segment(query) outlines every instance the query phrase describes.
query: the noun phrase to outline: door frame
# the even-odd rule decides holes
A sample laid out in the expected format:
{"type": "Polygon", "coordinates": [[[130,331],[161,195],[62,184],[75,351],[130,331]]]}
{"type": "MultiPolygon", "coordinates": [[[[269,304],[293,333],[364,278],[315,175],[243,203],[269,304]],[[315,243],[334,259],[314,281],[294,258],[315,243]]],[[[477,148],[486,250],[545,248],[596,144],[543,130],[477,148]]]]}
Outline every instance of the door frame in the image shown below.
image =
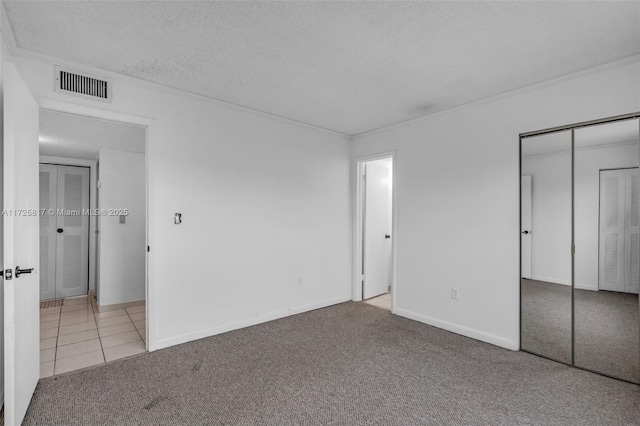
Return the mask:
{"type": "MultiPolygon", "coordinates": [[[[146,243],[149,248],[153,242],[152,231],[156,229],[156,220],[154,215],[150,214],[151,210],[149,200],[151,187],[155,187],[150,171],[153,167],[149,159],[149,149],[157,131],[154,118],[125,113],[78,104],[66,102],[35,96],[41,110],[46,110],[59,113],[64,113],[117,123],[141,126],[145,128],[145,185],[146,243]]],[[[155,260],[152,252],[148,248],[145,258],[145,292],[146,314],[146,350],[150,352],[157,349],[157,328],[156,295],[154,287],[149,284],[154,282],[155,260]]]]}
{"type": "Polygon", "coordinates": [[[637,385],[638,383],[587,368],[576,365],[575,360],[575,272],[574,256],[575,244],[574,236],[575,230],[575,220],[574,213],[575,207],[574,192],[574,156],[575,130],[581,128],[603,124],[636,119],[640,119],[640,111],[637,112],[586,121],[539,130],[519,134],[518,169],[518,180],[519,184],[518,195],[519,248],[518,265],[518,296],[519,300],[518,319],[518,350],[576,368],[625,382],[637,385]],[[522,309],[523,305],[522,294],[522,235],[520,231],[522,227],[522,193],[521,189],[522,179],[522,145],[525,138],[571,130],[571,230],[571,285],[572,289],[571,296],[571,347],[572,358],[570,363],[564,362],[522,348],[522,309]]]}
{"type": "Polygon", "coordinates": [[[362,184],[363,167],[365,163],[377,160],[390,158],[392,162],[392,223],[391,274],[392,278],[391,293],[391,313],[395,313],[396,306],[395,305],[397,285],[396,274],[396,234],[397,197],[396,184],[397,154],[395,150],[353,158],[352,169],[352,187],[353,191],[352,216],[353,229],[352,236],[352,301],[363,301],[362,286],[363,238],[364,236],[363,227],[364,201],[363,203],[364,188],[362,184]]]}
{"type": "MultiPolygon", "coordinates": [[[[89,209],[93,211],[97,208],[97,193],[96,189],[97,183],[97,176],[96,169],[97,161],[93,160],[76,159],[61,157],[39,155],[39,164],[44,164],[68,166],[79,167],[85,167],[90,169],[89,186],[89,209]]],[[[97,222],[97,218],[94,214],[89,217],[89,266],[88,271],[89,275],[88,288],[88,295],[91,291],[96,292],[97,284],[96,268],[97,260],[97,242],[96,238],[97,222]]]]}

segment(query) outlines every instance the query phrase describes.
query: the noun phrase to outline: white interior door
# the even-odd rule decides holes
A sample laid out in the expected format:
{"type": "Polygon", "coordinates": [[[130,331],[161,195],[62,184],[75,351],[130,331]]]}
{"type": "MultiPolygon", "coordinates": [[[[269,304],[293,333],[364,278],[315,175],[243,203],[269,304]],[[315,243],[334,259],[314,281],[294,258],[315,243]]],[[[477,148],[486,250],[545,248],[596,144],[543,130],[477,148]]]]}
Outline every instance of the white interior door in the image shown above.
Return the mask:
{"type": "Polygon", "coordinates": [[[56,210],[57,206],[57,184],[58,180],[57,176],[58,166],[49,164],[40,164],[39,169],[39,203],[41,212],[47,212],[40,215],[40,269],[39,273],[40,299],[44,300],[56,298],[56,224],[57,220],[55,214],[49,214],[50,209],[56,210]]]}
{"type": "Polygon", "coordinates": [[[625,226],[626,170],[607,170],[600,172],[600,233],[599,256],[599,289],[622,292],[625,288],[624,278],[625,226]]]}
{"type": "Polygon", "coordinates": [[[364,269],[363,299],[367,299],[387,292],[389,284],[389,269],[391,248],[391,211],[390,204],[391,200],[390,193],[390,169],[379,162],[375,161],[365,164],[364,231],[364,251],[363,255],[364,269]]]}
{"type": "Polygon", "coordinates": [[[86,295],[88,291],[89,233],[89,216],[81,212],[89,208],[89,185],[90,169],[85,167],[57,166],[57,207],[59,211],[64,213],[56,215],[56,260],[55,297],[60,298],[86,295]]]}
{"type": "Polygon", "coordinates": [[[626,169],[626,176],[625,217],[625,255],[624,259],[625,263],[625,292],[630,293],[639,293],[640,287],[640,249],[639,232],[640,228],[639,219],[639,207],[638,203],[640,186],[638,169],[626,169]]]}
{"type": "Polygon", "coordinates": [[[531,240],[532,236],[531,232],[532,216],[532,175],[523,175],[521,178],[521,234],[521,268],[522,278],[531,279],[531,240]]]}
{"type": "Polygon", "coordinates": [[[39,377],[39,290],[37,270],[32,273],[19,275],[16,267],[25,269],[39,266],[39,216],[27,214],[29,210],[37,212],[39,207],[38,156],[39,108],[27,86],[13,64],[5,62],[3,72],[4,101],[3,192],[4,209],[16,213],[23,209],[21,214],[8,214],[3,217],[4,247],[3,257],[5,273],[4,293],[5,415],[5,425],[19,425],[24,417],[39,377]],[[9,269],[14,270],[12,279],[6,276],[9,269]]]}

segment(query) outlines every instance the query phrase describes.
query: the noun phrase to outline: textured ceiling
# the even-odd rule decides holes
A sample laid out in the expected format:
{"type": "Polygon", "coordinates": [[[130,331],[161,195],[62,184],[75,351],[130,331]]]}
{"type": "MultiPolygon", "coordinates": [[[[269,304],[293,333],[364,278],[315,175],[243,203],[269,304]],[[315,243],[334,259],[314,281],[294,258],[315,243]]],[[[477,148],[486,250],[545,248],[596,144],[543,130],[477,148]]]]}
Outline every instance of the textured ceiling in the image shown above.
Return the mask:
{"type": "Polygon", "coordinates": [[[542,81],[640,53],[640,2],[209,2],[60,2],[4,1],[18,47],[193,92],[328,129],[352,135],[426,115],[542,81]]]}
{"type": "Polygon", "coordinates": [[[91,160],[96,160],[100,149],[105,148],[136,152],[145,152],[145,128],[95,119],[43,110],[40,113],[40,155],[91,160]]]}

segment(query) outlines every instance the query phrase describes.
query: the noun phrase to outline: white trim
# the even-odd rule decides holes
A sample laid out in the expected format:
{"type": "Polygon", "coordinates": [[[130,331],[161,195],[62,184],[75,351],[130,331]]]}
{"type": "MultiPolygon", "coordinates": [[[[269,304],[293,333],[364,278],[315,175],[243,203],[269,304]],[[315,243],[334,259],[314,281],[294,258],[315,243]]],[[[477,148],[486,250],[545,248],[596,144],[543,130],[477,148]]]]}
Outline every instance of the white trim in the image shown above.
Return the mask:
{"type": "Polygon", "coordinates": [[[329,299],[322,301],[283,310],[275,311],[238,321],[194,332],[187,333],[179,336],[158,340],[156,349],[160,349],[204,338],[255,325],[298,314],[350,301],[352,295],[345,295],[345,296],[329,299]]]}
{"type": "MultiPolygon", "coordinates": [[[[134,82],[145,86],[151,90],[164,92],[172,95],[185,96],[195,99],[212,103],[224,107],[288,123],[323,132],[341,136],[351,138],[351,135],[293,119],[245,106],[181,89],[176,88],[130,76],[90,66],[44,54],[19,47],[16,47],[10,50],[11,55],[34,60],[55,66],[58,65],[76,69],[82,72],[86,72],[111,78],[114,82],[114,90],[116,90],[118,79],[134,82]]],[[[113,96],[117,96],[116,92],[113,96]]]]}
{"type": "Polygon", "coordinates": [[[362,194],[362,177],[363,172],[362,167],[364,163],[377,160],[391,158],[392,162],[392,267],[391,312],[395,314],[395,305],[397,284],[396,277],[396,245],[397,189],[396,179],[397,161],[397,154],[396,150],[392,150],[374,154],[352,158],[352,206],[352,281],[352,301],[363,301],[361,280],[362,275],[361,271],[362,259],[362,194]]]}
{"type": "MultiPolygon", "coordinates": [[[[86,167],[90,168],[90,173],[89,208],[92,210],[96,209],[97,204],[96,191],[97,176],[96,175],[96,167],[97,161],[93,160],[76,159],[60,157],[47,156],[39,155],[39,163],[44,163],[86,167]]],[[[91,215],[89,219],[89,276],[88,291],[96,291],[96,240],[97,220],[96,216],[91,215]]]]}
{"type": "Polygon", "coordinates": [[[407,120],[401,122],[371,130],[351,135],[353,139],[381,132],[420,121],[438,117],[447,114],[456,112],[462,110],[495,102],[522,94],[553,86],[566,81],[602,72],[609,69],[633,63],[640,61],[640,54],[636,54],[625,58],[579,71],[567,74],[540,82],[531,84],[526,86],[474,101],[461,105],[438,111],[431,114],[407,120]]]}
{"type": "MultiPolygon", "coordinates": [[[[635,141],[619,142],[609,144],[599,145],[594,145],[575,148],[574,151],[595,150],[612,148],[626,146],[637,145],[639,141],[635,141]]],[[[523,158],[532,158],[545,157],[557,155],[570,153],[572,151],[569,149],[567,150],[557,151],[546,153],[522,155],[523,158]]],[[[605,170],[610,170],[609,168],[605,170]]]]}
{"type": "MultiPolygon", "coordinates": [[[[148,246],[152,245],[154,235],[156,219],[152,213],[154,210],[149,196],[151,188],[156,187],[150,172],[151,166],[149,162],[149,147],[156,131],[155,119],[153,118],[107,110],[68,102],[64,102],[43,97],[35,97],[41,109],[93,118],[146,127],[145,138],[145,153],[146,209],[146,241],[148,246]]],[[[145,284],[146,316],[146,341],[147,351],[151,352],[157,349],[157,303],[155,289],[149,284],[155,282],[155,261],[153,252],[147,252],[145,258],[146,280],[145,284]]]]}
{"type": "MultiPolygon", "coordinates": [[[[541,281],[548,283],[569,286],[571,286],[571,280],[556,278],[540,276],[532,275],[530,279],[532,280],[541,281]]],[[[576,283],[575,286],[576,289],[598,291],[598,287],[593,285],[585,285],[576,283]]]]}
{"type": "Polygon", "coordinates": [[[520,349],[518,342],[471,328],[419,314],[403,309],[396,309],[396,314],[403,317],[423,323],[458,334],[494,345],[510,350],[517,351],[520,349]]]}
{"type": "Polygon", "coordinates": [[[569,280],[558,278],[542,276],[534,275],[532,274],[530,279],[532,280],[541,281],[554,284],[569,285],[570,287],[571,283],[571,280],[569,280]]]}
{"type": "Polygon", "coordinates": [[[597,286],[589,285],[576,284],[575,287],[576,289],[583,290],[595,291],[599,291],[599,289],[597,286]]]}
{"type": "Polygon", "coordinates": [[[63,113],[75,115],[122,124],[123,123],[145,127],[154,123],[155,119],[149,117],[125,113],[121,113],[116,111],[89,106],[82,104],[64,101],[60,101],[55,99],[40,96],[36,98],[41,109],[47,110],[58,113],[63,113]]]}

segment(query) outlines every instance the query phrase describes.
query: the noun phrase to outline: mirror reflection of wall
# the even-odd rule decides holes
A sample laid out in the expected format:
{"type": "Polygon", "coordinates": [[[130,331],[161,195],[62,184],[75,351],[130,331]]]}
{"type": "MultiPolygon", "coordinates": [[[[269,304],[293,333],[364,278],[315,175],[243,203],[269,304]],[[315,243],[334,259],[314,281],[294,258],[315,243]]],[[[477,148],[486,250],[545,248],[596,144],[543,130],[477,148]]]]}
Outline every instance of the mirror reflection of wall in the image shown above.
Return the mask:
{"type": "Polygon", "coordinates": [[[568,128],[563,131],[525,136],[521,141],[521,349],[585,369],[640,384],[640,319],[638,297],[640,285],[640,123],[636,117],[568,128]],[[572,256],[572,242],[576,250],[572,256]]]}
{"type": "Polygon", "coordinates": [[[566,131],[527,138],[522,141],[522,218],[521,240],[522,244],[522,311],[521,344],[523,349],[565,363],[571,363],[571,252],[571,133],[566,131]]]}
{"type": "Polygon", "coordinates": [[[638,205],[639,186],[638,169],[640,161],[638,120],[629,120],[575,129],[575,208],[574,212],[575,222],[575,366],[636,382],[640,381],[640,337],[638,298],[640,278],[639,216],[638,205]]]}

